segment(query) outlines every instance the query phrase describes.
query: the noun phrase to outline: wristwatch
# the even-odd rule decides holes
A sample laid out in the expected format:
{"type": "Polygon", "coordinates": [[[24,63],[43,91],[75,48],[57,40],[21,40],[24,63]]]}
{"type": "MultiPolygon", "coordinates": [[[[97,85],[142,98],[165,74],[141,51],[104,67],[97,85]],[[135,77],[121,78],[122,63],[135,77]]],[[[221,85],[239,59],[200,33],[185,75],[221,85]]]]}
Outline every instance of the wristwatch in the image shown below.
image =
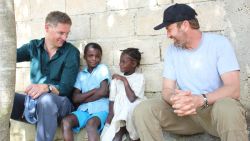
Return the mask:
{"type": "Polygon", "coordinates": [[[53,86],[49,84],[48,85],[48,93],[51,93],[53,89],[53,86]]]}
{"type": "Polygon", "coordinates": [[[202,94],[204,102],[202,109],[203,108],[205,108],[209,106],[208,104],[208,100],[206,95],[204,94],[202,94]]]}

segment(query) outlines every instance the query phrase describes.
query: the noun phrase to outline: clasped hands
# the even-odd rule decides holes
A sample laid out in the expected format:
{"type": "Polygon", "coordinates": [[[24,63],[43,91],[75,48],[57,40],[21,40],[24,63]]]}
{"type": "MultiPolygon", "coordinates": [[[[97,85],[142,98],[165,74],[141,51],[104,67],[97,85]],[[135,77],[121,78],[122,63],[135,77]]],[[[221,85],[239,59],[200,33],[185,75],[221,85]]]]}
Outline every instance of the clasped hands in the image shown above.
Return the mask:
{"type": "Polygon", "coordinates": [[[170,100],[170,101],[172,104],[172,108],[174,109],[174,113],[175,113],[179,116],[184,116],[197,114],[196,113],[197,108],[202,106],[203,100],[202,102],[202,97],[201,97],[198,95],[194,95],[189,91],[175,90],[175,94],[171,95],[170,100]]]}

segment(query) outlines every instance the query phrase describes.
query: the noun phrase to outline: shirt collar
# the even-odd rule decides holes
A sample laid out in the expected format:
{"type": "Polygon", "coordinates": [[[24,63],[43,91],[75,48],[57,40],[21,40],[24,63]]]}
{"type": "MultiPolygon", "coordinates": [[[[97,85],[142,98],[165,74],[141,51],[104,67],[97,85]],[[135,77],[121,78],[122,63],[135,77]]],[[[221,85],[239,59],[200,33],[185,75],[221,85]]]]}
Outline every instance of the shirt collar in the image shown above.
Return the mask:
{"type": "MultiPolygon", "coordinates": [[[[36,47],[39,48],[44,49],[45,38],[41,38],[39,42],[36,47]]],[[[65,49],[66,40],[61,48],[60,46],[57,51],[59,54],[63,53],[63,52],[65,49]]]]}
{"type": "MultiPolygon", "coordinates": [[[[88,66],[87,66],[85,67],[84,67],[82,71],[86,73],[90,73],[88,71],[88,66]]],[[[91,73],[92,73],[96,70],[99,65],[99,63],[93,70],[91,73]]]]}
{"type": "Polygon", "coordinates": [[[84,67],[83,72],[88,73],[88,69],[87,71],[88,67],[84,67]]]}

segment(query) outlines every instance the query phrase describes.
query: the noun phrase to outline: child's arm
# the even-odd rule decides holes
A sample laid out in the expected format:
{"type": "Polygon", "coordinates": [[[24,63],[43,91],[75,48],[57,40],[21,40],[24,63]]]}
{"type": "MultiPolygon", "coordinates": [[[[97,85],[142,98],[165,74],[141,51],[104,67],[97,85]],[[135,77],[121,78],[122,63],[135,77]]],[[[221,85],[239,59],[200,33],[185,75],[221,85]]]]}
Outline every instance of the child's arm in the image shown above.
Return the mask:
{"type": "Polygon", "coordinates": [[[85,102],[90,102],[95,101],[104,97],[108,97],[108,85],[109,87],[108,80],[106,79],[102,81],[99,88],[96,88],[96,89],[95,93],[86,99],[85,102]]]}
{"type": "Polygon", "coordinates": [[[114,102],[113,101],[109,101],[109,113],[107,118],[106,121],[107,124],[110,124],[112,120],[114,115],[113,108],[114,102]]]}
{"type": "Polygon", "coordinates": [[[137,97],[134,92],[131,88],[127,80],[127,78],[118,74],[114,74],[112,77],[113,79],[117,79],[122,81],[124,83],[126,94],[128,98],[131,103],[135,101],[137,98],[137,97]]]}
{"type": "Polygon", "coordinates": [[[73,93],[72,99],[75,104],[85,103],[87,98],[88,98],[93,95],[94,95],[97,90],[95,89],[93,89],[87,92],[82,94],[80,90],[76,88],[75,89],[73,93]]]}

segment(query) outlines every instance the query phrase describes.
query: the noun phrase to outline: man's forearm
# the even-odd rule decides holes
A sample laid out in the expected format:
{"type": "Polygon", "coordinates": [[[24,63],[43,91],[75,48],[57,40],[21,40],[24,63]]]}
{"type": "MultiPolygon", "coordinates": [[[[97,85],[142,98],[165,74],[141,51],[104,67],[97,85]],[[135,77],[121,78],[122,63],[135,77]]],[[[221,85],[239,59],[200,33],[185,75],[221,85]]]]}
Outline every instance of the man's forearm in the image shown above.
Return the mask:
{"type": "Polygon", "coordinates": [[[217,100],[227,97],[229,97],[235,99],[239,99],[240,95],[240,91],[238,86],[238,88],[234,86],[224,86],[220,88],[213,92],[206,94],[208,101],[209,106],[210,104],[214,104],[217,100]]]}
{"type": "Polygon", "coordinates": [[[216,102],[218,100],[222,98],[229,97],[235,99],[239,99],[240,97],[240,76],[239,71],[233,71],[225,73],[221,76],[223,82],[223,86],[219,88],[213,92],[206,94],[208,100],[208,104],[212,104],[216,102]]]}
{"type": "Polygon", "coordinates": [[[173,104],[170,99],[173,94],[174,96],[174,90],[164,89],[163,88],[162,96],[163,100],[169,104],[172,105],[173,104]]]}

